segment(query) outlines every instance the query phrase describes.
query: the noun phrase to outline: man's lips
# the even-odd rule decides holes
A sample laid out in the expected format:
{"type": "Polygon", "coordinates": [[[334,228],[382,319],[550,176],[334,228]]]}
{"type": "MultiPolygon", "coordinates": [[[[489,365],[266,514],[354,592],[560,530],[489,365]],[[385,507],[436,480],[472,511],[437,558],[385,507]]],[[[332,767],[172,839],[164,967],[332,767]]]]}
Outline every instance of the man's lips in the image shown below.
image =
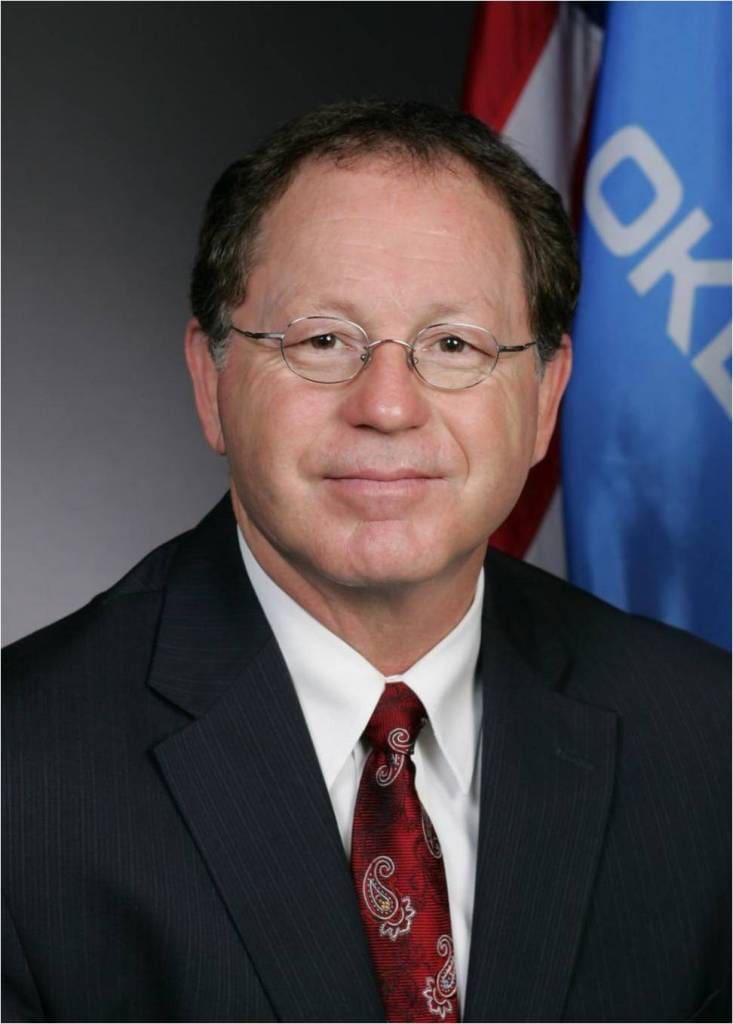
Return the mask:
{"type": "Polygon", "coordinates": [[[432,489],[440,478],[424,471],[403,467],[398,469],[359,468],[335,475],[331,474],[325,477],[326,484],[346,503],[360,509],[368,509],[378,518],[385,514],[403,509],[405,503],[420,500],[432,489]]]}
{"type": "Polygon", "coordinates": [[[367,481],[389,483],[407,480],[428,480],[437,478],[435,474],[410,468],[404,468],[388,470],[364,468],[335,473],[326,474],[326,479],[337,481],[363,480],[367,481]]]}

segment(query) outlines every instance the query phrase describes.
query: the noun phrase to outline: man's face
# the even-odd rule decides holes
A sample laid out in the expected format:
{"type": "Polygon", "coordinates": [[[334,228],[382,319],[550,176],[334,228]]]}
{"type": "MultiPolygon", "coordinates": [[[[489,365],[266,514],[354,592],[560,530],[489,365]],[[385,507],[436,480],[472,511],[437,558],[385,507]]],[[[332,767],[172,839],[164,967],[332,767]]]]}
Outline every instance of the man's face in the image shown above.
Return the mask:
{"type": "MultiPolygon", "coordinates": [[[[534,351],[501,356],[492,376],[470,389],[451,392],[430,389],[408,368],[405,348],[387,343],[377,348],[369,365],[351,383],[319,384],[300,379],[285,366],[276,343],[269,347],[234,336],[225,369],[217,375],[204,351],[205,339],[193,323],[187,346],[200,414],[209,443],[229,458],[237,516],[248,541],[264,567],[283,561],[308,580],[371,588],[444,580],[481,563],[489,535],[503,522],[518,498],[530,466],[545,454],[570,362],[566,351],[540,377],[534,351]]],[[[282,331],[294,317],[314,315],[339,316],[362,324],[371,339],[412,339],[420,328],[435,322],[463,322],[488,327],[502,345],[530,341],[519,248],[511,218],[465,165],[422,172],[375,157],[344,166],[322,161],[307,163],[263,221],[258,260],[248,279],[245,301],[231,314],[234,325],[250,331],[282,331]]]]}

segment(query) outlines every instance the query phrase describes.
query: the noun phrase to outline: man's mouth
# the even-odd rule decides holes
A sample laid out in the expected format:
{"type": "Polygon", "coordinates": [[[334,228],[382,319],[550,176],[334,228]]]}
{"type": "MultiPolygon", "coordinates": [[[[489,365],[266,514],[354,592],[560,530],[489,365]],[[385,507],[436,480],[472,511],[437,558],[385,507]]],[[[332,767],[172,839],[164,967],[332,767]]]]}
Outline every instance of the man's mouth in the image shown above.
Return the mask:
{"type": "Polygon", "coordinates": [[[391,483],[403,481],[410,481],[435,479],[434,475],[425,471],[407,467],[387,470],[383,469],[366,467],[366,468],[351,469],[342,473],[328,474],[326,478],[335,481],[356,481],[360,480],[378,483],[391,483]]]}
{"type": "Polygon", "coordinates": [[[333,494],[348,505],[371,516],[398,514],[413,503],[422,501],[436,485],[440,478],[424,470],[408,467],[385,469],[374,467],[361,467],[326,476],[325,482],[333,494]]]}

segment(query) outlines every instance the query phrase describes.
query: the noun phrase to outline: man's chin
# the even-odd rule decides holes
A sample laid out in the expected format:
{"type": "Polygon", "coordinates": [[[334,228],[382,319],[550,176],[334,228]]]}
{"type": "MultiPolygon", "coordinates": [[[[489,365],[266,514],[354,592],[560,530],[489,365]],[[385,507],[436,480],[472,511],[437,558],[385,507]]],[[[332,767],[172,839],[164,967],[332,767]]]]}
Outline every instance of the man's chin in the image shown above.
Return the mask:
{"type": "Polygon", "coordinates": [[[332,581],[346,587],[379,590],[391,590],[424,584],[449,572],[455,558],[455,552],[446,551],[437,538],[432,536],[421,536],[404,523],[382,523],[363,524],[340,543],[329,543],[320,549],[314,561],[321,573],[332,581]]]}
{"type": "Polygon", "coordinates": [[[429,582],[435,575],[429,571],[421,571],[413,565],[403,567],[391,565],[383,567],[372,565],[353,568],[352,572],[346,573],[342,570],[335,574],[326,574],[332,582],[352,590],[360,590],[364,592],[383,593],[397,592],[429,582]]]}

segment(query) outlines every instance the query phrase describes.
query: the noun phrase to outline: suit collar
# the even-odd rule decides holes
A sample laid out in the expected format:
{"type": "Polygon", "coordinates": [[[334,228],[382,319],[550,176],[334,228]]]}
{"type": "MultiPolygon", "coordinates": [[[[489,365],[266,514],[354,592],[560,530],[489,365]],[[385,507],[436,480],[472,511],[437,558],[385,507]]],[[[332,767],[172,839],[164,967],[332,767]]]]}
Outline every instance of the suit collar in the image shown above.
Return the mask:
{"type": "Polygon", "coordinates": [[[148,680],[149,686],[196,718],[204,714],[232,687],[239,682],[243,671],[261,649],[273,642],[272,634],[243,569],[236,538],[236,527],[230,499],[227,494],[196,528],[181,538],[168,573],[158,634],[148,680]]]}
{"type": "MultiPolygon", "coordinates": [[[[239,548],[252,586],[272,628],[287,665],[315,747],[326,784],[329,790],[360,740],[383,691],[386,677],[360,654],[303,609],[264,572],[238,530],[239,548]]],[[[484,579],[481,571],[471,608],[453,630],[405,672],[387,678],[389,682],[402,681],[422,700],[441,754],[462,792],[467,793],[472,785],[481,718],[476,706],[476,666],[480,645],[484,579]]]]}
{"type": "MultiPolygon", "coordinates": [[[[168,572],[162,610],[148,682],[152,688],[196,718],[205,713],[240,677],[241,670],[264,647],[274,643],[273,634],[244,569],[231,502],[227,494],[194,530],[182,536],[168,572]]],[[[562,636],[563,622],[555,621],[556,611],[550,607],[538,605],[535,595],[514,576],[515,561],[490,549],[487,557],[485,593],[483,605],[481,659],[490,659],[495,648],[503,652],[503,658],[519,662],[539,686],[550,689],[560,686],[565,672],[572,664],[562,636]]]]}

